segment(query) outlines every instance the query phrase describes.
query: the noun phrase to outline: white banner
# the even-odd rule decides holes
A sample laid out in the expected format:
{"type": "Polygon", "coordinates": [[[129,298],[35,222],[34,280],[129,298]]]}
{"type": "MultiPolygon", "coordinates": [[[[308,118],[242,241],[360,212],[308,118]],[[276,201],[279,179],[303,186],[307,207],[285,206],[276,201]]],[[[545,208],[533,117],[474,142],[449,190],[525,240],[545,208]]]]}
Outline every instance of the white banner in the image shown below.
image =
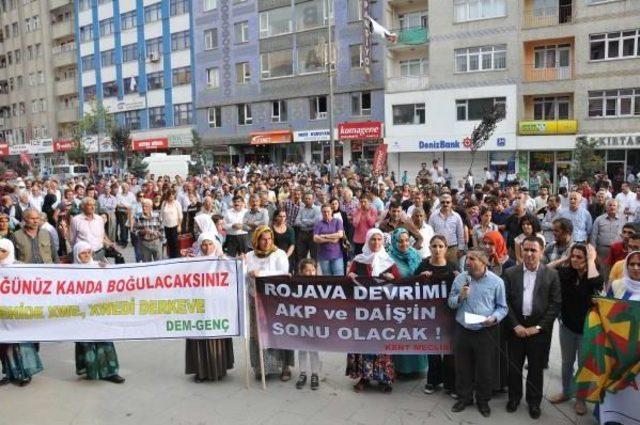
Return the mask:
{"type": "Polygon", "coordinates": [[[244,281],[241,261],[233,259],[215,259],[204,257],[195,257],[151,263],[98,266],[73,264],[39,265],[22,264],[0,268],[0,342],[89,341],[135,339],[201,337],[210,338],[244,336],[244,281]]]}

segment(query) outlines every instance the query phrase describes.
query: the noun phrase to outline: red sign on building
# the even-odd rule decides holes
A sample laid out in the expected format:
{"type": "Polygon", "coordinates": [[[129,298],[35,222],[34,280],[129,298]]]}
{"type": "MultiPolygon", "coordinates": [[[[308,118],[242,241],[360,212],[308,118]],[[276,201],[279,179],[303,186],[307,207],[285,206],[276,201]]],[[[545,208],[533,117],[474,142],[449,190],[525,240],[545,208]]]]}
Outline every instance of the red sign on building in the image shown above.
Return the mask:
{"type": "Polygon", "coordinates": [[[55,140],[53,143],[53,148],[54,152],[67,152],[72,151],[75,147],[75,142],[72,140],[55,140]]]}
{"type": "Polygon", "coordinates": [[[382,138],[382,122],[372,121],[370,122],[352,122],[340,123],[338,126],[339,140],[354,140],[377,139],[382,138]]]}
{"type": "Polygon", "coordinates": [[[289,130],[279,130],[275,131],[269,131],[249,133],[251,138],[250,143],[252,145],[260,145],[273,144],[292,143],[292,132],[289,130]]]}
{"type": "Polygon", "coordinates": [[[168,138],[155,138],[151,139],[132,140],[132,147],[134,151],[159,150],[169,149],[169,142],[168,138]]]}
{"type": "Polygon", "coordinates": [[[373,171],[378,174],[383,173],[386,169],[387,157],[388,145],[384,144],[384,143],[377,146],[374,156],[373,161],[373,171]]]}
{"type": "Polygon", "coordinates": [[[0,143],[0,156],[8,156],[9,154],[9,147],[8,143],[4,142],[2,143],[0,143]]]}

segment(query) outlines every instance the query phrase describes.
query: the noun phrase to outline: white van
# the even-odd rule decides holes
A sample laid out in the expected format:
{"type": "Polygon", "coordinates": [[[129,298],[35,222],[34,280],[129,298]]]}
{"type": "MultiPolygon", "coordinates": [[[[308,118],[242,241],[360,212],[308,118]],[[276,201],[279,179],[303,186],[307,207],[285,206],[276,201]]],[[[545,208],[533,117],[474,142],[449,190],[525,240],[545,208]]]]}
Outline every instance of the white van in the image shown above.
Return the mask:
{"type": "Polygon", "coordinates": [[[77,177],[89,177],[89,170],[86,165],[76,164],[65,164],[63,165],[57,165],[52,167],[52,176],[65,179],[77,177]]]}

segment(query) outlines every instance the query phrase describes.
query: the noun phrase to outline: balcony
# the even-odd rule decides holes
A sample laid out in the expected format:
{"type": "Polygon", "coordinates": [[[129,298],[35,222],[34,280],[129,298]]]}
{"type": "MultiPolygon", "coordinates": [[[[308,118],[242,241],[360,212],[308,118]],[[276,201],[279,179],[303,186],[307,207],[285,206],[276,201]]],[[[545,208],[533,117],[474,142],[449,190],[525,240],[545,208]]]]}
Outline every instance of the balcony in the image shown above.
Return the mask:
{"type": "Polygon", "coordinates": [[[565,4],[552,7],[539,8],[535,9],[525,9],[523,20],[523,28],[535,28],[558,25],[561,24],[568,24],[573,22],[573,6],[570,4],[565,4]]]}
{"type": "Polygon", "coordinates": [[[386,92],[393,93],[414,91],[427,90],[429,81],[428,75],[421,75],[417,76],[392,77],[388,78],[386,84],[386,92]]]}
{"type": "Polygon", "coordinates": [[[397,38],[395,43],[388,43],[388,48],[393,49],[410,48],[414,46],[423,46],[428,43],[428,31],[427,27],[417,26],[414,27],[395,29],[390,32],[397,34],[397,38]]]}
{"type": "Polygon", "coordinates": [[[57,121],[59,124],[64,123],[72,123],[77,121],[78,117],[78,108],[69,108],[67,109],[59,109],[56,114],[57,118],[57,121]]]}
{"type": "Polygon", "coordinates": [[[573,78],[572,66],[551,67],[545,68],[537,68],[532,64],[525,64],[524,69],[524,81],[527,82],[548,81],[569,80],[573,78]]]}
{"type": "Polygon", "coordinates": [[[72,20],[62,22],[53,24],[51,27],[51,33],[52,39],[56,39],[73,36],[74,34],[72,20]]]}
{"type": "Polygon", "coordinates": [[[73,1],[71,0],[49,0],[49,10],[53,10],[67,5],[73,5],[73,1]]]}
{"type": "Polygon", "coordinates": [[[55,85],[56,93],[57,96],[63,96],[75,94],[77,93],[77,85],[76,81],[73,77],[72,79],[57,81],[55,85]]]}
{"type": "Polygon", "coordinates": [[[54,49],[52,57],[52,61],[54,68],[64,67],[74,65],[76,65],[77,61],[77,55],[76,57],[77,52],[75,48],[67,50],[61,51],[56,52],[54,47],[54,49]]]}
{"type": "Polygon", "coordinates": [[[566,135],[577,134],[578,130],[578,125],[577,120],[556,120],[554,121],[537,120],[533,121],[519,121],[518,126],[518,131],[519,135],[566,135]]]}

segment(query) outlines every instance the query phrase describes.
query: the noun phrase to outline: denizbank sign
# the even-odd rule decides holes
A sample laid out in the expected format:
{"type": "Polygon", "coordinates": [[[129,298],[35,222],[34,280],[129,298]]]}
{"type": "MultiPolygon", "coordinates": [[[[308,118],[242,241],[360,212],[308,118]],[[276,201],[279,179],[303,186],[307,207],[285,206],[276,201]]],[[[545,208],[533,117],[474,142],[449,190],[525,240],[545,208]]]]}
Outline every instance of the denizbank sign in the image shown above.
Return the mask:
{"type": "MultiPolygon", "coordinates": [[[[397,137],[386,137],[385,142],[388,146],[389,153],[398,152],[426,152],[449,151],[458,151],[462,152],[471,150],[472,140],[470,137],[447,138],[413,138],[405,136],[397,137]]],[[[479,150],[485,151],[502,150],[515,150],[515,134],[501,134],[493,137],[489,140],[479,150]]]]}

